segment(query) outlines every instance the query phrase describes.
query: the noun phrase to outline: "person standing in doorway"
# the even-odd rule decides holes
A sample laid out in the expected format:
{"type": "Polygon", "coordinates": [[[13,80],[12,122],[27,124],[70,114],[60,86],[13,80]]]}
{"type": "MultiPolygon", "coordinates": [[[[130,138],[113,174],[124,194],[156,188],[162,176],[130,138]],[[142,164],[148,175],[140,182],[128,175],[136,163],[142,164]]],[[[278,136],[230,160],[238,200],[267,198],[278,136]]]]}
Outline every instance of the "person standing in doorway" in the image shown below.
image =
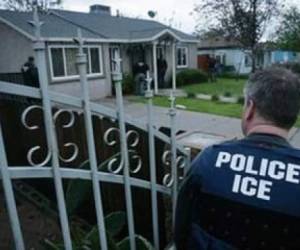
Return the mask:
{"type": "Polygon", "coordinates": [[[30,56],[27,61],[22,67],[21,70],[23,77],[25,85],[32,87],[37,87],[38,89],[39,85],[38,70],[36,66],[35,67],[34,57],[30,56]]]}
{"type": "Polygon", "coordinates": [[[165,76],[168,66],[166,61],[161,55],[157,61],[157,67],[158,79],[158,83],[160,88],[164,88],[165,86],[165,76]]]}

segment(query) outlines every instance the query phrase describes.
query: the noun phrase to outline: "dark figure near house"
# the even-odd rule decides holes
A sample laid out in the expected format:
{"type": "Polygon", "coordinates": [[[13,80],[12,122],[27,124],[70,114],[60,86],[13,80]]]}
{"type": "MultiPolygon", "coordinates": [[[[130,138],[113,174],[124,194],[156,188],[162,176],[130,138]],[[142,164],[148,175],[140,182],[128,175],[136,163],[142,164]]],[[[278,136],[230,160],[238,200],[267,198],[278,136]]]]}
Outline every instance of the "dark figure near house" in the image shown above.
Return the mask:
{"type": "Polygon", "coordinates": [[[216,80],[216,62],[215,58],[209,56],[208,59],[208,77],[210,82],[215,82],[216,80]]]}
{"type": "Polygon", "coordinates": [[[166,60],[162,57],[160,57],[157,61],[157,68],[158,78],[158,82],[159,88],[163,88],[166,87],[165,84],[165,76],[167,69],[168,66],[166,60]]]}
{"type": "Polygon", "coordinates": [[[194,161],[189,172],[183,182],[179,193],[176,212],[175,239],[177,250],[193,250],[212,249],[216,250],[233,249],[250,250],[267,249],[272,250],[287,249],[285,250],[300,249],[299,229],[300,223],[300,150],[292,147],[287,140],[289,132],[297,120],[300,108],[300,85],[299,78],[290,71],[282,68],[271,68],[262,71],[258,71],[251,76],[245,87],[245,101],[241,127],[245,138],[211,146],[205,149],[194,161]]]}
{"type": "Polygon", "coordinates": [[[145,63],[143,61],[139,61],[141,62],[136,63],[133,68],[133,73],[135,81],[135,94],[138,95],[143,95],[146,89],[146,76],[148,69],[149,71],[149,66],[145,63]]]}
{"type": "Polygon", "coordinates": [[[39,87],[39,83],[38,72],[36,65],[35,67],[34,59],[33,57],[29,57],[27,62],[23,65],[21,71],[23,75],[25,85],[32,87],[39,87]]]}

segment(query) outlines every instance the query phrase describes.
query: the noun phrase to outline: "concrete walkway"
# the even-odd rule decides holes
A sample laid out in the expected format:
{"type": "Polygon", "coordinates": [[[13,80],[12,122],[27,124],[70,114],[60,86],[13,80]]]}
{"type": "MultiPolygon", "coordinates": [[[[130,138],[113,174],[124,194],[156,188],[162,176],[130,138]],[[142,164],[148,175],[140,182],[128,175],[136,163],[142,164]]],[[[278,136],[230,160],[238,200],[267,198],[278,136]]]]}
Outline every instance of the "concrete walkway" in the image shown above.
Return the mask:
{"type": "MultiPolygon", "coordinates": [[[[225,137],[229,139],[235,138],[235,137],[239,138],[243,137],[240,125],[241,123],[240,119],[220,116],[204,113],[194,112],[182,110],[178,110],[177,115],[177,126],[178,130],[183,130],[189,132],[198,131],[203,133],[220,135],[225,137]]],[[[136,103],[130,102],[125,99],[124,102],[124,109],[126,114],[142,122],[147,123],[147,112],[146,105],[141,103],[136,103]]],[[[169,127],[169,123],[168,108],[153,106],[154,114],[154,124],[158,127],[169,127]]],[[[291,132],[289,137],[292,144],[295,146],[300,148],[300,129],[294,128],[291,132]]],[[[104,99],[100,99],[98,102],[112,108],[116,108],[115,100],[110,98],[106,98],[104,99]]]]}

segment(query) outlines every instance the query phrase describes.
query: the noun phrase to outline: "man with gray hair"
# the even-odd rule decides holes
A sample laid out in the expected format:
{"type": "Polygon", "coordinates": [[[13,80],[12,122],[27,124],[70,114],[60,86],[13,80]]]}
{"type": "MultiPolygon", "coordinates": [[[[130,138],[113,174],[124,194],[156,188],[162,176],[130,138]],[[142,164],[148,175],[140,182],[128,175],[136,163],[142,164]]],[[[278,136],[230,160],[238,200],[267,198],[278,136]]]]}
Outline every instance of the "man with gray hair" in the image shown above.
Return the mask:
{"type": "Polygon", "coordinates": [[[245,99],[244,109],[242,117],[242,128],[245,138],[211,146],[203,151],[194,161],[190,170],[182,185],[178,198],[176,211],[175,240],[177,250],[186,249],[212,249],[216,250],[227,249],[288,249],[300,249],[300,239],[298,235],[298,230],[300,223],[300,150],[293,148],[287,140],[289,131],[297,120],[300,108],[300,77],[283,68],[271,68],[254,73],[250,78],[244,89],[245,99]]]}

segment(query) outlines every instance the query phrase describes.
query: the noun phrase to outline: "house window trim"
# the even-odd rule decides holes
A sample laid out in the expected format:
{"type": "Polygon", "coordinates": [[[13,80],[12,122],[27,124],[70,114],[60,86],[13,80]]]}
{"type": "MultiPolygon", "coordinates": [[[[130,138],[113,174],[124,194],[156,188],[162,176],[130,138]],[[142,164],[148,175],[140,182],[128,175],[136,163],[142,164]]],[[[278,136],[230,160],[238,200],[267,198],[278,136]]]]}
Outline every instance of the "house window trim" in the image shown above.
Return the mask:
{"type": "Polygon", "coordinates": [[[176,65],[177,69],[181,69],[188,68],[189,64],[188,48],[189,47],[183,46],[178,46],[176,49],[176,65]],[[178,49],[184,49],[186,54],[186,64],[184,65],[178,65],[178,59],[177,61],[178,57],[177,59],[178,53],[178,49]]]}
{"type": "MultiPolygon", "coordinates": [[[[67,66],[65,49],[69,48],[73,48],[78,49],[78,46],[74,45],[50,45],[48,46],[49,62],[50,70],[51,82],[58,82],[65,81],[76,80],[80,79],[80,75],[73,75],[67,76],[67,66]],[[64,76],[55,77],[54,74],[52,56],[51,49],[53,49],[54,48],[58,48],[62,49],[64,69],[64,76]]],[[[104,77],[103,60],[102,45],[85,45],[84,48],[88,48],[89,50],[92,48],[98,48],[99,53],[99,57],[100,73],[90,73],[91,71],[91,57],[89,52],[87,58],[89,65],[90,63],[90,72],[87,72],[87,77],[89,78],[104,77]]]]}

